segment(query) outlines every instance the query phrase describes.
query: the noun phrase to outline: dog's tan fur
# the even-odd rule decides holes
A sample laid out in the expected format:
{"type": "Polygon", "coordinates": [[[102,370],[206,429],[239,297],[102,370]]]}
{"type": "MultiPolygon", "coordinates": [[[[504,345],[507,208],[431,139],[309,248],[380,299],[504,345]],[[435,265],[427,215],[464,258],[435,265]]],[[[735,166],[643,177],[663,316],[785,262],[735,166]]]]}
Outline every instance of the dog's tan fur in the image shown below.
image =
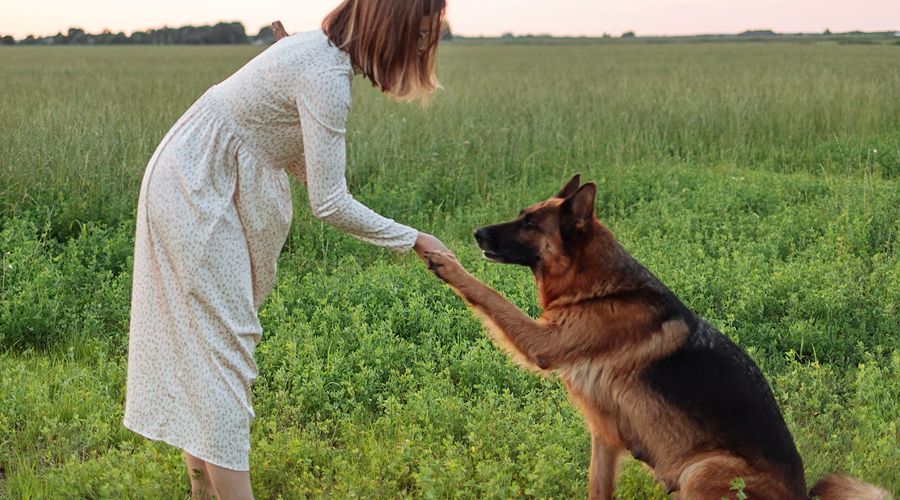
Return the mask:
{"type": "Polygon", "coordinates": [[[577,176],[555,197],[525,209],[521,216],[530,218],[537,229],[528,233],[528,244],[540,253],[540,264],[534,268],[543,314],[535,321],[493,290],[473,277],[448,253],[430,253],[426,255],[435,274],[449,284],[483,320],[493,340],[505,349],[518,364],[537,372],[557,374],[563,381],[573,403],[579,408],[591,433],[592,449],[589,477],[589,498],[612,499],[620,455],[640,441],[641,454],[654,464],[655,476],[681,499],[716,499],[731,496],[730,483],[733,478],[743,477],[749,498],[807,498],[802,478],[790,477],[771,463],[728,449],[709,449],[702,444],[716,441],[713,435],[652,389],[639,377],[646,367],[680,349],[691,330],[686,321],[630,292],[646,277],[622,264],[626,255],[610,233],[593,215],[594,189],[592,184],[579,187],[577,176]],[[564,222],[571,225],[567,230],[589,231],[593,236],[579,243],[590,247],[567,252],[560,225],[564,222]],[[574,222],[559,215],[563,208],[576,216],[574,222]]]}

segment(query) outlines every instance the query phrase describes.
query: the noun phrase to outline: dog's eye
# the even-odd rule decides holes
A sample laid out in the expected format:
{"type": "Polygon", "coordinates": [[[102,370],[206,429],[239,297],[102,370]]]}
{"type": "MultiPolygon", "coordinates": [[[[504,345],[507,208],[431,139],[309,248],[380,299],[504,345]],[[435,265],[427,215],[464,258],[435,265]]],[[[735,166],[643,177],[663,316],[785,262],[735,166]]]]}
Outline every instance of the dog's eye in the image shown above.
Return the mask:
{"type": "Polygon", "coordinates": [[[526,218],[522,220],[521,224],[522,228],[527,229],[537,229],[538,227],[536,223],[531,219],[530,218],[526,218]]]}

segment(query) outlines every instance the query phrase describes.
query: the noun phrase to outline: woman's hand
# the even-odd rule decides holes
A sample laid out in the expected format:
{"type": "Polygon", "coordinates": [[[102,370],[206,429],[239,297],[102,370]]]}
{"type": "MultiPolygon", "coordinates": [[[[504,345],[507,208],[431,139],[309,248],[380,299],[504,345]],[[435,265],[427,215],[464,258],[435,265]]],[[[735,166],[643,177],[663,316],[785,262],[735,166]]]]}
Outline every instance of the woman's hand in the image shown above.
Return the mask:
{"type": "Polygon", "coordinates": [[[443,252],[452,253],[439,239],[427,233],[419,232],[417,239],[413,248],[419,257],[428,265],[428,261],[425,255],[426,252],[443,252]]]}

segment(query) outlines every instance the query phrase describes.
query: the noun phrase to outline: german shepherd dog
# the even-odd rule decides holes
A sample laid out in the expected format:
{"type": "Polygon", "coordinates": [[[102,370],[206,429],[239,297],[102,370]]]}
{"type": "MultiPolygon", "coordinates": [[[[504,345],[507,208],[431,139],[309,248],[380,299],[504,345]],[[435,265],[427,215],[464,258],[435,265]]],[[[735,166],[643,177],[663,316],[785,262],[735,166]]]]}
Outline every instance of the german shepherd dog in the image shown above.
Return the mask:
{"type": "Polygon", "coordinates": [[[594,214],[596,186],[592,183],[581,185],[577,174],[555,197],[525,208],[515,220],[478,229],[474,235],[486,258],[493,261],[527,266],[534,272],[543,313],[536,321],[464,270],[450,252],[427,252],[428,266],[481,316],[494,340],[508,351],[520,365],[539,372],[557,374],[563,381],[571,400],[581,411],[590,430],[592,447],[589,475],[589,498],[612,499],[620,454],[626,450],[653,469],[658,480],[679,499],[719,499],[732,496],[731,483],[736,478],[744,479],[744,492],[752,499],[838,499],[889,498],[885,491],[844,475],[828,475],[807,492],[801,459],[766,380],[745,352],[688,308],[649,271],[629,255],[594,214]]]}

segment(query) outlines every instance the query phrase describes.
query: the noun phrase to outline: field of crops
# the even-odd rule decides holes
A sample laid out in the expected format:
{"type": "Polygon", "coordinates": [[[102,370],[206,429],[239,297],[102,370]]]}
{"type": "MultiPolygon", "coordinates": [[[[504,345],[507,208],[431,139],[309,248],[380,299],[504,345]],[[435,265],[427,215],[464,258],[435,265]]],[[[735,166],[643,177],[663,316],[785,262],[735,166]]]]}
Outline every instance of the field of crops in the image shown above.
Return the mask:
{"type": "MultiPolygon", "coordinates": [[[[441,52],[440,76],[444,86],[429,108],[393,103],[357,78],[349,128],[348,178],[353,194],[373,209],[442,238],[472,272],[535,316],[539,311],[528,270],[483,262],[470,236],[475,227],[512,217],[522,207],[552,194],[575,172],[599,184],[597,212],[630,252],[657,274],[684,302],[749,351],[769,380],[806,464],[808,482],[836,468],[900,493],[900,47],[781,44],[570,45],[566,46],[446,46],[441,52]]],[[[135,210],[142,171],[164,132],[203,90],[223,79],[261,49],[246,47],[0,48],[0,498],[185,498],[190,489],[179,450],[143,439],[121,427],[135,210]]],[[[586,494],[589,435],[558,381],[523,372],[487,340],[477,319],[412,255],[396,255],[352,239],[312,218],[303,188],[294,184],[295,220],[280,262],[278,284],[260,313],[265,332],[255,355],[261,372],[252,392],[257,417],[251,435],[252,482],[257,497],[573,498],[586,494]]],[[[622,499],[666,497],[639,463],[628,459],[617,487],[622,499]]]]}

